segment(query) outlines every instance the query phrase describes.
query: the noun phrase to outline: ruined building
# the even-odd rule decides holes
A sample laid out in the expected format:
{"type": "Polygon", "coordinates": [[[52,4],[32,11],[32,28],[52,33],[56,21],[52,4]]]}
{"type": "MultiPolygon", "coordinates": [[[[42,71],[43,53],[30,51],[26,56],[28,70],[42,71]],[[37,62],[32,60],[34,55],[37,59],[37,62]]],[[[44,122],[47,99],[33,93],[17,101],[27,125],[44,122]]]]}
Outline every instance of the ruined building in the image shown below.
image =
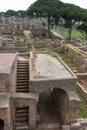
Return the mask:
{"type": "Polygon", "coordinates": [[[37,129],[41,130],[41,128],[46,127],[57,127],[57,130],[59,130],[61,124],[68,124],[72,122],[75,122],[77,115],[80,101],[78,97],[75,93],[75,90],[77,86],[76,81],[77,83],[77,78],[73,73],[60,58],[53,53],[51,52],[31,52],[26,56],[20,56],[20,54],[16,53],[0,53],[0,130],[28,130],[37,128],[37,129]]]}

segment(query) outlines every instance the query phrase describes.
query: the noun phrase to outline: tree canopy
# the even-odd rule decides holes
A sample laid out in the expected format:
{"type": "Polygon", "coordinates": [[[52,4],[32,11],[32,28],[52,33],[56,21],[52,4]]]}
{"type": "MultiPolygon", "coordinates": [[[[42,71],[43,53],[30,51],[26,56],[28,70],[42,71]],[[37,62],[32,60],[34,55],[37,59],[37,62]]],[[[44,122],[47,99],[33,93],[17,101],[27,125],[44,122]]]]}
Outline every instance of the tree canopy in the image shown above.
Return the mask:
{"type": "Polygon", "coordinates": [[[60,12],[59,8],[61,7],[62,3],[61,1],[57,0],[38,0],[32,4],[28,9],[27,12],[28,10],[29,15],[34,15],[38,16],[47,17],[48,21],[48,37],[50,37],[50,26],[51,18],[55,17],[59,17],[57,16],[61,14],[59,14],[60,12]]]}
{"type": "Polygon", "coordinates": [[[68,37],[70,40],[71,36],[72,28],[74,24],[78,21],[82,21],[82,9],[78,6],[76,6],[72,4],[64,3],[66,4],[62,4],[64,5],[60,8],[61,12],[61,15],[64,20],[65,18],[65,27],[69,28],[69,35],[68,37]]]}
{"type": "Polygon", "coordinates": [[[83,35],[86,40],[87,36],[87,23],[83,22],[82,24],[77,27],[77,31],[78,29],[83,35]]]}

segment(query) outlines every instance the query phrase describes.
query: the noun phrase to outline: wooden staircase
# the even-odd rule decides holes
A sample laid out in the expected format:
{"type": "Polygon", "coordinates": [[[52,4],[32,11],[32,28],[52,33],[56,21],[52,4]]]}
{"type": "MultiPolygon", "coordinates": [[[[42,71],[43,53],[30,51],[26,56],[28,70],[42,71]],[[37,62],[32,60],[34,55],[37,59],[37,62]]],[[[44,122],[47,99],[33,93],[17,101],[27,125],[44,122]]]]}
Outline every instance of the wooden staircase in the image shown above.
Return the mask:
{"type": "Polygon", "coordinates": [[[29,61],[18,61],[17,68],[17,88],[16,92],[30,93],[29,92],[29,61]]]}
{"type": "Polygon", "coordinates": [[[29,130],[29,107],[25,107],[21,108],[16,108],[15,115],[15,130],[29,130]]]}

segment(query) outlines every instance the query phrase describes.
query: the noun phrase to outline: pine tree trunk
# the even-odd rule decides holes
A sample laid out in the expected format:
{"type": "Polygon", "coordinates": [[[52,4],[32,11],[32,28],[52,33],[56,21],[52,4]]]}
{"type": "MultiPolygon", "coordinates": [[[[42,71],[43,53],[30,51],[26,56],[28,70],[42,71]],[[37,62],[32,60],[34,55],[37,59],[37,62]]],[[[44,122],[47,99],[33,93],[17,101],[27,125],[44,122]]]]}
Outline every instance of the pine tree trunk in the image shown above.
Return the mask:
{"type": "Polygon", "coordinates": [[[70,41],[72,32],[72,27],[70,25],[69,30],[69,34],[68,38],[70,41]]]}
{"type": "Polygon", "coordinates": [[[50,17],[48,15],[48,38],[51,38],[50,27],[50,17]]]}

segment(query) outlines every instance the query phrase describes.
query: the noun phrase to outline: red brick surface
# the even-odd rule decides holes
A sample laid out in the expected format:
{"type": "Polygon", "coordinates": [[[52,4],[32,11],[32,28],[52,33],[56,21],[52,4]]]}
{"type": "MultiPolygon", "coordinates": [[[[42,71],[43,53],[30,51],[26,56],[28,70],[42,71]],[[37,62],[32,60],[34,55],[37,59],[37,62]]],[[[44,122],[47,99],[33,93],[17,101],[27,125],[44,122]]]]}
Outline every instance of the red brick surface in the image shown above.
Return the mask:
{"type": "Polygon", "coordinates": [[[10,63],[10,62],[13,58],[15,54],[4,53],[0,53],[0,70],[4,70],[7,69],[10,63]]]}

